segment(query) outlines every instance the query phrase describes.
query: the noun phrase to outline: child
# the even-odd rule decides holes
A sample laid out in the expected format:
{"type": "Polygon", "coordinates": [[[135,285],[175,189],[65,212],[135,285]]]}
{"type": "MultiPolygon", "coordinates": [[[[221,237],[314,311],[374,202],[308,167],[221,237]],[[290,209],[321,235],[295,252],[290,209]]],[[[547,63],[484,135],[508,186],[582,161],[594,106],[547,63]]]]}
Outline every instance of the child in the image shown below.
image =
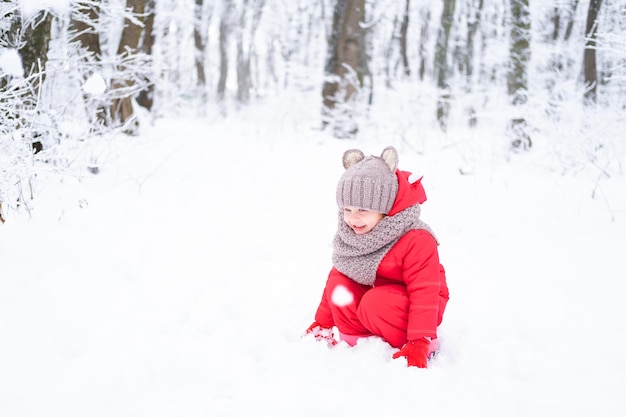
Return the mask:
{"type": "Polygon", "coordinates": [[[374,335],[382,338],[392,346],[399,349],[392,358],[405,357],[409,366],[427,367],[427,360],[437,348],[437,328],[440,324],[449,297],[444,268],[439,261],[436,238],[428,225],[420,220],[420,204],[427,200],[420,180],[413,182],[409,181],[410,172],[397,170],[398,156],[394,147],[386,147],[380,157],[365,157],[362,151],[355,149],[346,151],[343,156],[343,165],[346,170],[339,181],[336,193],[339,210],[338,228],[333,243],[333,264],[313,323],[305,332],[334,345],[333,327],[337,326],[339,339],[354,347],[358,339],[374,335]]]}

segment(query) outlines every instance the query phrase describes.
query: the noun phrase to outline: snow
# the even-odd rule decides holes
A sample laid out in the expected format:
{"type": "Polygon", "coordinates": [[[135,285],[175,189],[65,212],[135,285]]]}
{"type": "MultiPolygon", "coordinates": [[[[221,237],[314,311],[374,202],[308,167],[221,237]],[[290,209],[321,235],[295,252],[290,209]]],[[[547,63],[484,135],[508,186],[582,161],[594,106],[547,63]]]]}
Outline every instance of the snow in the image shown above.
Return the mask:
{"type": "MultiPolygon", "coordinates": [[[[30,213],[9,211],[0,230],[0,415],[9,417],[235,416],[408,415],[453,416],[626,416],[626,397],[622,394],[626,372],[626,304],[622,300],[625,289],[626,179],[622,174],[599,179],[584,170],[563,172],[539,140],[530,152],[499,158],[502,139],[492,123],[474,134],[481,139],[453,146],[449,142],[473,134],[454,129],[447,142],[429,124],[421,124],[417,137],[393,135],[394,116],[369,128],[357,140],[336,140],[315,128],[318,96],[311,94],[309,102],[285,101],[247,108],[224,119],[164,118],[152,125],[142,120],[140,136],[102,138],[90,157],[98,162],[99,175],[43,173],[35,183],[35,199],[30,202],[30,213]],[[441,352],[428,369],[406,368],[406,361],[390,359],[394,350],[379,339],[368,339],[351,348],[342,343],[332,348],[301,335],[312,321],[330,267],[331,245],[336,225],[335,186],[342,171],[341,156],[345,149],[360,148],[367,154],[379,154],[387,144],[398,147],[400,168],[422,176],[428,197],[421,216],[436,231],[452,297],[440,330],[441,352]]],[[[569,146],[571,136],[553,146],[569,146]]],[[[398,107],[381,105],[395,113],[398,107]]]]}
{"type": "Polygon", "coordinates": [[[92,73],[87,79],[84,83],[82,87],[83,91],[90,94],[97,95],[103,94],[106,90],[106,83],[103,78],[101,74],[97,73],[92,73]]]}
{"type": "Polygon", "coordinates": [[[19,4],[21,8],[21,15],[26,18],[32,17],[36,13],[41,10],[48,9],[57,12],[63,12],[68,10],[70,4],[70,0],[20,0],[19,4]]]}
{"type": "Polygon", "coordinates": [[[7,74],[18,77],[23,76],[23,72],[21,59],[16,49],[0,47],[0,74],[7,74]]]}
{"type": "Polygon", "coordinates": [[[331,295],[331,299],[332,303],[340,307],[344,307],[350,304],[354,301],[354,296],[346,287],[342,285],[338,285],[333,291],[331,295]]]}

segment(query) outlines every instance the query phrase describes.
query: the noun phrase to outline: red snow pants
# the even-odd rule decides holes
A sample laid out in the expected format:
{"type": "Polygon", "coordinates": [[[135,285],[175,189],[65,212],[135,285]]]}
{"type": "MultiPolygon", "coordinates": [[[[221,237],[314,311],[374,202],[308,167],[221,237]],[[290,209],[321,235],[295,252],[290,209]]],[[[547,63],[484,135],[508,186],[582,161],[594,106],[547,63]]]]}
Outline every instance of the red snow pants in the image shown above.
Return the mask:
{"type": "Polygon", "coordinates": [[[375,287],[359,284],[334,269],[329,275],[323,295],[315,316],[316,321],[323,325],[336,326],[340,332],[346,335],[364,337],[373,335],[380,336],[392,346],[398,348],[402,347],[407,341],[407,328],[409,301],[405,286],[400,284],[387,284],[375,287]]]}

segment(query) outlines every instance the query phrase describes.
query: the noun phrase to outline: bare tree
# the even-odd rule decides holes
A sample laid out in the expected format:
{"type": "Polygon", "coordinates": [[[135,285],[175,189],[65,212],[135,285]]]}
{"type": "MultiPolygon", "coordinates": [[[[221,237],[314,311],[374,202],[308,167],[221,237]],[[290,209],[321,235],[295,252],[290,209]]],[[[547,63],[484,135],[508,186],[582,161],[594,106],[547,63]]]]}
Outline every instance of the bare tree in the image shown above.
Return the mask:
{"type": "Polygon", "coordinates": [[[0,148],[2,152],[2,166],[0,178],[0,223],[5,221],[2,211],[3,207],[25,207],[29,212],[29,200],[33,198],[32,182],[35,175],[33,166],[34,154],[40,152],[48,142],[53,142],[57,137],[54,122],[48,124],[49,119],[40,109],[40,93],[42,85],[46,78],[46,67],[51,38],[52,14],[46,9],[39,10],[29,16],[21,16],[19,2],[3,0],[0,4],[0,52],[4,52],[4,48],[10,49],[16,61],[21,60],[22,67],[20,71],[12,67],[9,72],[0,74],[0,148]]]}
{"type": "Polygon", "coordinates": [[[215,5],[213,1],[206,2],[203,0],[195,0],[194,17],[194,30],[193,34],[195,50],[194,58],[197,80],[197,85],[200,92],[200,99],[203,104],[207,102],[207,72],[206,63],[208,59],[208,51],[207,46],[209,41],[208,28],[212,18],[215,5]]]}
{"type": "Polygon", "coordinates": [[[429,8],[425,7],[421,7],[420,10],[421,29],[420,30],[420,38],[418,50],[419,58],[419,67],[418,72],[420,81],[424,80],[426,74],[427,62],[428,61],[427,54],[427,46],[429,39],[429,28],[431,17],[431,12],[429,8]]]}
{"type": "MultiPolygon", "coordinates": [[[[29,77],[33,103],[34,106],[37,94],[41,83],[45,80],[47,57],[51,38],[52,14],[46,9],[40,10],[25,20],[20,13],[19,3],[9,0],[3,0],[0,15],[1,22],[0,29],[0,47],[11,48],[17,51],[21,59],[23,71],[25,78],[37,73],[37,77],[29,77]]],[[[8,80],[2,74],[2,87],[8,80]]]]}
{"type": "MultiPolygon", "coordinates": [[[[49,11],[44,9],[39,11],[30,18],[23,22],[23,40],[18,48],[18,52],[21,57],[25,75],[29,75],[36,71],[41,74],[40,79],[42,83],[45,78],[45,70],[51,35],[51,28],[53,17],[49,11]]],[[[36,94],[40,86],[37,80],[33,86],[34,92],[36,94]]]]}
{"type": "Polygon", "coordinates": [[[220,60],[217,93],[218,100],[222,103],[221,110],[223,114],[225,110],[224,104],[226,87],[229,69],[229,60],[228,53],[231,34],[235,34],[237,60],[236,64],[237,90],[237,103],[248,103],[252,86],[252,61],[255,57],[255,34],[261,18],[265,0],[253,0],[250,5],[249,0],[244,0],[238,10],[233,0],[224,0],[219,27],[219,56],[220,60]]]}
{"type": "Polygon", "coordinates": [[[90,53],[85,57],[100,61],[102,55],[100,41],[100,37],[96,27],[100,13],[100,0],[91,0],[89,1],[79,1],[75,3],[72,8],[71,21],[71,25],[73,32],[73,39],[86,49],[90,53]]]}
{"type": "Polygon", "coordinates": [[[586,103],[595,103],[597,100],[597,86],[598,82],[596,58],[596,41],[598,29],[598,15],[602,4],[602,0],[591,0],[588,8],[586,28],[586,39],[584,53],[584,64],[585,94],[586,103]]]}
{"type": "MultiPolygon", "coordinates": [[[[3,0],[0,4],[0,48],[4,48],[16,50],[20,44],[21,31],[22,27],[21,17],[19,11],[19,6],[15,0],[3,0]]],[[[13,75],[6,73],[0,73],[0,89],[5,89],[13,77],[13,75]]]]}
{"type": "Polygon", "coordinates": [[[332,124],[334,128],[334,135],[341,138],[354,136],[357,132],[358,128],[354,120],[354,108],[353,101],[362,84],[363,77],[366,70],[363,66],[363,35],[361,25],[365,11],[365,0],[337,0],[334,9],[332,31],[328,44],[328,49],[325,68],[325,79],[322,90],[323,101],[322,105],[323,125],[332,124]]]}
{"type": "Polygon", "coordinates": [[[442,130],[446,130],[451,97],[448,81],[448,76],[449,68],[447,60],[449,40],[454,16],[455,4],[455,0],[444,0],[444,7],[442,13],[436,46],[435,59],[435,75],[439,92],[437,104],[437,119],[442,130]]]}
{"type": "MultiPolygon", "coordinates": [[[[509,0],[510,12],[511,20],[509,54],[511,63],[507,78],[508,92],[511,105],[520,109],[527,103],[528,91],[528,81],[527,68],[530,57],[530,28],[531,22],[528,4],[528,0],[509,0]]],[[[530,148],[532,143],[528,132],[526,120],[523,115],[519,114],[511,119],[508,127],[512,145],[514,149],[526,149],[530,148]]],[[[517,110],[520,114],[522,110],[517,110]]]]}
{"type": "Polygon", "coordinates": [[[403,74],[407,77],[411,74],[407,45],[408,41],[409,15],[410,0],[405,0],[404,6],[401,13],[394,14],[393,23],[391,29],[391,35],[387,46],[384,47],[383,53],[385,65],[384,67],[385,75],[385,85],[390,88],[392,85],[392,80],[398,67],[401,66],[403,74]],[[399,57],[397,59],[395,54],[397,48],[399,57]]]}
{"type": "MultiPolygon", "coordinates": [[[[475,72],[474,64],[476,56],[476,51],[475,46],[477,33],[482,21],[483,8],[484,4],[484,0],[471,0],[468,10],[467,44],[466,42],[467,52],[467,59],[465,67],[466,89],[466,93],[470,93],[472,91],[473,79],[475,72]]],[[[473,126],[477,123],[476,116],[476,108],[472,105],[467,109],[469,120],[469,124],[473,126]]]]}
{"type": "MultiPolygon", "coordinates": [[[[549,96],[546,102],[546,112],[553,117],[558,118],[562,109],[564,98],[567,94],[565,85],[562,79],[571,79],[578,76],[578,60],[572,59],[573,57],[569,54],[565,52],[569,50],[568,45],[575,23],[575,15],[579,0],[563,0],[555,3],[551,15],[546,16],[552,24],[551,33],[546,32],[543,37],[548,47],[549,53],[545,62],[547,74],[559,74],[560,77],[547,76],[542,79],[549,96]]],[[[549,24],[546,28],[550,29],[549,24]]]]}
{"type": "Polygon", "coordinates": [[[0,3],[0,22],[3,22],[0,26],[0,46],[7,48],[16,48],[19,42],[21,26],[21,21],[20,8],[17,0],[2,0],[0,3]]]}
{"type": "Polygon", "coordinates": [[[565,41],[569,40],[572,32],[575,21],[575,14],[579,1],[580,0],[572,0],[568,2],[559,2],[555,5],[552,18],[553,26],[552,40],[556,41],[561,38],[565,41]]]}
{"type": "MultiPolygon", "coordinates": [[[[233,25],[233,19],[235,8],[233,0],[224,0],[222,4],[222,13],[220,18],[219,33],[219,56],[220,60],[219,71],[219,78],[217,88],[217,97],[220,102],[223,102],[225,98],[226,84],[228,76],[229,65],[228,64],[228,55],[229,37],[230,31],[233,25]]],[[[224,107],[222,105],[222,112],[224,111],[224,107]]]]}
{"type": "Polygon", "coordinates": [[[239,26],[236,32],[237,36],[237,100],[240,103],[248,103],[252,86],[251,61],[256,53],[255,48],[255,34],[259,24],[265,0],[253,0],[251,5],[247,2],[250,0],[244,0],[242,9],[239,12],[239,26]],[[247,13],[249,9],[252,15],[248,23],[247,13]]]}
{"type": "MultiPolygon", "coordinates": [[[[46,9],[39,10],[24,21],[16,2],[4,0],[2,12],[3,27],[0,46],[9,47],[17,51],[21,60],[24,79],[24,87],[16,89],[21,93],[13,96],[16,100],[11,105],[3,106],[6,112],[1,119],[8,117],[15,121],[14,128],[21,128],[24,124],[33,125],[38,111],[39,93],[46,76],[47,57],[51,38],[52,14],[46,9]]],[[[46,135],[37,128],[29,130],[26,138],[28,145],[35,152],[42,151],[46,135]]],[[[12,77],[3,74],[0,78],[0,88],[14,89],[15,87],[9,85],[12,77]]]]}
{"type": "Polygon", "coordinates": [[[112,81],[111,87],[112,91],[116,96],[112,101],[111,108],[111,115],[114,120],[118,120],[123,124],[131,123],[125,127],[125,132],[130,133],[134,133],[137,126],[137,122],[134,118],[134,113],[131,99],[134,93],[142,90],[136,88],[136,80],[132,74],[133,68],[129,68],[137,63],[133,61],[138,51],[139,41],[143,31],[145,16],[145,9],[148,0],[126,0],[126,6],[130,13],[124,20],[124,24],[119,45],[117,52],[117,57],[121,60],[117,67],[116,76],[112,81]]]}
{"type": "Polygon", "coordinates": [[[194,39],[195,53],[194,57],[196,70],[198,87],[204,89],[206,85],[205,63],[205,55],[207,39],[206,26],[205,27],[206,22],[204,16],[204,0],[195,0],[194,15],[194,29],[193,33],[194,39]]]}
{"type": "Polygon", "coordinates": [[[407,50],[408,37],[409,21],[410,0],[406,0],[405,4],[404,13],[401,22],[399,37],[400,54],[401,56],[404,75],[408,77],[411,73],[407,50]]]}
{"type": "MultiPolygon", "coordinates": [[[[72,34],[71,39],[78,44],[81,51],[79,54],[81,65],[79,76],[84,84],[89,77],[102,72],[102,53],[100,41],[100,35],[97,28],[99,24],[100,10],[100,0],[87,0],[74,3],[71,12],[71,19],[70,26],[72,34]]],[[[92,131],[97,131],[108,123],[110,113],[110,109],[108,103],[88,92],[84,91],[83,96],[92,131]]]]}
{"type": "MultiPolygon", "coordinates": [[[[145,10],[145,17],[143,35],[140,41],[139,49],[145,56],[151,56],[155,40],[154,24],[156,15],[156,0],[148,0],[145,10]]],[[[155,85],[151,82],[143,89],[138,93],[136,101],[138,105],[142,106],[148,110],[152,109],[154,102],[154,91],[155,85]]]]}

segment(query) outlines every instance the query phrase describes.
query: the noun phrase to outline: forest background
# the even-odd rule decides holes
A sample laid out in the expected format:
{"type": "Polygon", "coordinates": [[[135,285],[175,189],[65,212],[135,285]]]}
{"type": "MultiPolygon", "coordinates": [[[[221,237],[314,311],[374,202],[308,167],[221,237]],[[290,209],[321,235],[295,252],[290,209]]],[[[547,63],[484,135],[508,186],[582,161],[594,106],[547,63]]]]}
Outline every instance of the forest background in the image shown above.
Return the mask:
{"type": "Polygon", "coordinates": [[[376,102],[396,102],[393,138],[422,153],[426,142],[420,135],[420,126],[435,126],[441,134],[441,145],[458,147],[460,174],[470,173],[480,158],[472,153],[471,140],[479,140],[481,125],[501,133],[495,158],[508,158],[521,152],[545,152],[550,169],[572,173],[587,172],[594,197],[603,178],[623,172],[626,93],[626,2],[611,0],[564,0],[543,2],[524,0],[367,1],[363,0],[92,0],[88,1],[3,0],[0,5],[0,217],[3,222],[10,210],[27,210],[45,173],[75,171],[97,174],[100,165],[96,153],[84,151],[113,134],[137,135],[142,123],[180,114],[223,119],[245,107],[266,106],[270,98],[288,103],[296,95],[318,95],[320,118],[309,123],[328,132],[328,138],[356,138],[374,130],[376,102]]]}

